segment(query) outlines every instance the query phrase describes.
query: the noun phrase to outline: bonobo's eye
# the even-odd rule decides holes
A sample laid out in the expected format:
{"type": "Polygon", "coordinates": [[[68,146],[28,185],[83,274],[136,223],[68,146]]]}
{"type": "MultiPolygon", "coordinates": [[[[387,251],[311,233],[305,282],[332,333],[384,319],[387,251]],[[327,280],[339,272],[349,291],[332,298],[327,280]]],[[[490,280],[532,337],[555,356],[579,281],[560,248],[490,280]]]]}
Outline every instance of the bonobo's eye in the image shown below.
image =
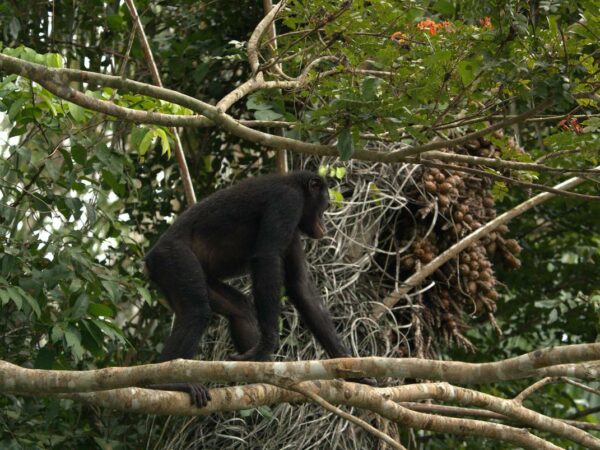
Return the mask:
{"type": "Polygon", "coordinates": [[[309,180],[309,188],[310,192],[314,195],[318,193],[323,189],[324,185],[323,181],[320,177],[316,177],[309,180]]]}

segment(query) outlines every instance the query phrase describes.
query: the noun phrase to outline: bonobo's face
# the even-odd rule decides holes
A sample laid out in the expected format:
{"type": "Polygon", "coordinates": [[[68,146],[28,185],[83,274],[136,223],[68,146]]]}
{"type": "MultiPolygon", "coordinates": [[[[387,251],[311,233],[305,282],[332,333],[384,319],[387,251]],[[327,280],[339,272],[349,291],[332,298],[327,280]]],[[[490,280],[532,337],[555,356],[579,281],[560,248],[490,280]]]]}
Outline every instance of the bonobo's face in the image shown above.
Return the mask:
{"type": "Polygon", "coordinates": [[[316,175],[308,180],[307,192],[305,201],[303,214],[299,226],[300,230],[311,238],[320,239],[325,235],[326,231],[323,218],[323,214],[330,204],[327,182],[321,177],[316,175]]]}

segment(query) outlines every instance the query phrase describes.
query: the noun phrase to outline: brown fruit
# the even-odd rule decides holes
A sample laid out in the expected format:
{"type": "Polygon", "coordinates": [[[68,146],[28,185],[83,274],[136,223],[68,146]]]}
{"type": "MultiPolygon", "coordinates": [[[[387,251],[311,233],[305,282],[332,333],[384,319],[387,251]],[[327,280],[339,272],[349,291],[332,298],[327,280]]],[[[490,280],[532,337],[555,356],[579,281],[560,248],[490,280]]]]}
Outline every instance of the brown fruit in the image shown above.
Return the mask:
{"type": "Polygon", "coordinates": [[[420,258],[423,263],[428,263],[434,259],[435,255],[431,252],[425,252],[423,256],[420,258]]]}
{"type": "Polygon", "coordinates": [[[514,239],[508,239],[510,240],[506,240],[505,244],[507,249],[514,255],[519,255],[522,249],[518,242],[514,239]]]}
{"type": "Polygon", "coordinates": [[[447,194],[451,192],[453,189],[453,187],[451,183],[445,182],[443,183],[441,183],[438,187],[439,192],[443,194],[447,194]]]}
{"type": "Polygon", "coordinates": [[[428,192],[433,193],[437,192],[437,185],[432,181],[426,181],[424,184],[425,190],[428,192]]]}
{"type": "Polygon", "coordinates": [[[517,269],[521,267],[521,261],[510,253],[506,253],[503,255],[504,257],[505,262],[509,268],[513,269],[517,269]]]}
{"type": "Polygon", "coordinates": [[[492,278],[491,272],[490,272],[486,270],[481,272],[480,273],[479,279],[486,282],[491,280],[492,278]]]}
{"type": "Polygon", "coordinates": [[[490,244],[486,246],[486,251],[488,255],[494,255],[497,249],[497,245],[495,242],[491,242],[490,244]]]}
{"type": "Polygon", "coordinates": [[[477,283],[474,281],[469,281],[467,284],[467,289],[471,294],[475,294],[477,291],[477,283]]]}
{"type": "Polygon", "coordinates": [[[498,226],[496,230],[498,233],[503,234],[507,233],[509,230],[508,226],[504,224],[502,224],[498,226]]]}
{"type": "Polygon", "coordinates": [[[438,201],[441,207],[448,207],[450,204],[450,198],[445,195],[439,195],[438,197],[438,201]]]}
{"type": "Polygon", "coordinates": [[[498,295],[497,291],[493,289],[492,289],[486,293],[486,297],[491,299],[492,300],[496,300],[498,295]]]}

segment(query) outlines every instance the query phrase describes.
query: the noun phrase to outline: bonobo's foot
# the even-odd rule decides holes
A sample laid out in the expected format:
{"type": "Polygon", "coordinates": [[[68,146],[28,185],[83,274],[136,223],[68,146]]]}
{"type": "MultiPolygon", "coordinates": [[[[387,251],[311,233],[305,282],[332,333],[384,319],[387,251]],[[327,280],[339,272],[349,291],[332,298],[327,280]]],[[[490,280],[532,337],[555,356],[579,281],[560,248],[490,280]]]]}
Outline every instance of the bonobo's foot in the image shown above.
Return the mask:
{"type": "Polygon", "coordinates": [[[174,391],[188,393],[190,397],[191,404],[199,408],[205,407],[211,399],[211,397],[208,388],[203,385],[194,383],[168,383],[164,384],[155,384],[148,386],[148,388],[158,390],[174,391]]]}
{"type": "Polygon", "coordinates": [[[259,345],[257,345],[246,352],[242,354],[229,355],[229,359],[233,361],[271,361],[272,352],[267,351],[259,345]]]}

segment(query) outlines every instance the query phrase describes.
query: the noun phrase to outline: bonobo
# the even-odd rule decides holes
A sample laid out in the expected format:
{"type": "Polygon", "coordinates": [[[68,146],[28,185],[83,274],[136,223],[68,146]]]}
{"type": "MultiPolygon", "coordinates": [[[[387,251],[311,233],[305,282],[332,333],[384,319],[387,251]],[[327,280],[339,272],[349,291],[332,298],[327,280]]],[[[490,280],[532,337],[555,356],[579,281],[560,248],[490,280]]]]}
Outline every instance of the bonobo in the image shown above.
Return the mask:
{"type": "MultiPolygon", "coordinates": [[[[307,171],[298,171],[283,175],[270,175],[249,179],[213,194],[186,210],[162,236],[145,258],[148,275],[161,289],[175,313],[175,321],[160,358],[161,362],[177,358],[192,358],[212,312],[228,318],[230,334],[238,354],[231,356],[234,361],[268,361],[279,345],[278,324],[281,288],[285,287],[286,295],[298,310],[305,324],[331,357],[350,356],[337,334],[330,314],[321,301],[316,288],[307,270],[300,233],[319,240],[326,234],[322,215],[329,205],[328,186],[323,178],[307,171]],[[254,306],[246,296],[221,280],[248,273],[251,275],[254,306]]],[[[178,383],[149,386],[157,389],[189,392],[193,404],[201,408],[210,400],[207,389],[199,384],[178,383]]]]}

